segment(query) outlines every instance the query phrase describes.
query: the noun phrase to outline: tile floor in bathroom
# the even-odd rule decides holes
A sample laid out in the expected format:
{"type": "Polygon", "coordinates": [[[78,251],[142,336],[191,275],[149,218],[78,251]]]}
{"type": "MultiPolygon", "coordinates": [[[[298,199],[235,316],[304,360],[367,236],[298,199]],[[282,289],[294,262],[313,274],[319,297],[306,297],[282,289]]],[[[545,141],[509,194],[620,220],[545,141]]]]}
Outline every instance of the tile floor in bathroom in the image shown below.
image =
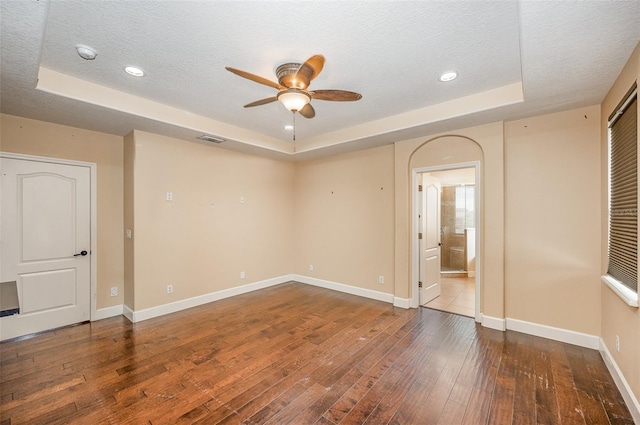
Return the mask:
{"type": "Polygon", "coordinates": [[[475,317],[475,278],[461,277],[441,277],[441,295],[428,303],[424,304],[425,307],[447,312],[453,313],[469,317],[475,317]]]}

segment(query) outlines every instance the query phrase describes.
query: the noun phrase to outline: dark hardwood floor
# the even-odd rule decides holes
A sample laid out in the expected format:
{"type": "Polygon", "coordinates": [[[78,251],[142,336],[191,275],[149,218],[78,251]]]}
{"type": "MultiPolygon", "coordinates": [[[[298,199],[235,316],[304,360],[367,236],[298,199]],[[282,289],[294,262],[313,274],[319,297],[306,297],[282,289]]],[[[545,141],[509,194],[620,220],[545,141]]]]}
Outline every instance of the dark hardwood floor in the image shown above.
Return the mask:
{"type": "Polygon", "coordinates": [[[135,324],[118,317],[41,334],[30,339],[0,344],[1,424],[371,424],[634,424],[598,352],[510,331],[500,332],[483,328],[468,318],[423,308],[404,310],[379,302],[292,282],[135,324]]]}

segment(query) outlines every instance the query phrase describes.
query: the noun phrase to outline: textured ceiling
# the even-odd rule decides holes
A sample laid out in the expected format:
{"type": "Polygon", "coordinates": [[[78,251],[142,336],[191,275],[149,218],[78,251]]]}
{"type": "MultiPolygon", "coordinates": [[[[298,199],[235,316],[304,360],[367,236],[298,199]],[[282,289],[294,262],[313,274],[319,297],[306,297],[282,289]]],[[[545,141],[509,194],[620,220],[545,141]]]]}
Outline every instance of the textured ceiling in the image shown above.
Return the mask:
{"type": "Polygon", "coordinates": [[[342,1],[286,2],[272,1],[71,1],[1,0],[0,109],[6,113],[123,135],[135,128],[190,140],[204,132],[228,138],[227,148],[276,156],[303,158],[385,144],[438,131],[600,103],[640,38],[640,1],[574,2],[342,1]],[[224,70],[229,65],[275,81],[275,67],[286,62],[302,62],[315,53],[327,57],[323,72],[312,82],[310,89],[340,89],[360,92],[364,97],[358,102],[311,101],[317,113],[313,120],[296,117],[296,143],[283,125],[292,123],[292,115],[278,102],[245,110],[243,104],[275,95],[276,90],[239,77],[224,70]],[[93,62],[81,59],[73,47],[79,43],[94,47],[99,54],[93,62]],[[133,78],[122,72],[125,65],[137,65],[147,72],[144,78],[133,78]],[[439,74],[454,68],[460,77],[449,83],[438,82],[439,74]]]}

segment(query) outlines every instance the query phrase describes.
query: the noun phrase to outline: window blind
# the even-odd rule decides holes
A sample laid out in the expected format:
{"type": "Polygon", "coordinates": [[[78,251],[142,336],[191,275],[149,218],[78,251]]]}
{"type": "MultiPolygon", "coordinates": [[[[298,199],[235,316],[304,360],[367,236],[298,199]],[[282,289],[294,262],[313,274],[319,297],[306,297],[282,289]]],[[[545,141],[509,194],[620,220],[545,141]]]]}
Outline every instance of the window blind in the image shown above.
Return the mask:
{"type": "Polygon", "coordinates": [[[609,258],[608,273],[633,290],[637,292],[638,272],[638,238],[637,234],[638,222],[638,174],[637,151],[637,90],[634,90],[610,121],[610,187],[609,258]]]}

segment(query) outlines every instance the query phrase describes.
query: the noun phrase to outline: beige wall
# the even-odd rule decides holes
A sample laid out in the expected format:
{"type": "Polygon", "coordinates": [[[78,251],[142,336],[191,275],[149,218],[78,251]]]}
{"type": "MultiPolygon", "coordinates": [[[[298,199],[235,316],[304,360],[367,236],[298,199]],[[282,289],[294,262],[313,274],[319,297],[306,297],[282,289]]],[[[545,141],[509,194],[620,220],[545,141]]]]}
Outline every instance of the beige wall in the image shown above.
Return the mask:
{"type": "Polygon", "coordinates": [[[394,206],[394,154],[393,145],[297,164],[295,175],[295,209],[294,226],[296,239],[294,269],[296,274],[393,294],[394,290],[394,227],[393,222],[394,206]],[[384,276],[384,284],[378,284],[378,276],[384,276]],[[309,265],[314,265],[314,270],[310,272],[309,265]]]}
{"type": "MultiPolygon", "coordinates": [[[[601,336],[635,395],[636,399],[640,399],[640,312],[638,308],[629,307],[610,289],[605,284],[600,285],[602,317],[601,330],[601,336]],[[615,335],[620,336],[620,353],[615,350],[615,335]]],[[[601,239],[602,243],[600,270],[603,275],[607,270],[607,239],[608,219],[607,210],[608,206],[607,183],[608,174],[607,155],[608,138],[607,121],[609,116],[631,87],[633,83],[640,80],[640,43],[623,69],[601,105],[601,146],[602,169],[601,181],[602,195],[601,199],[602,233],[601,239]]],[[[640,139],[638,145],[640,147],[640,139]]]]}
{"type": "Polygon", "coordinates": [[[97,309],[123,304],[123,216],[123,139],[117,136],[39,121],[2,114],[0,118],[0,151],[97,163],[97,309]],[[113,285],[119,288],[119,296],[110,297],[110,289],[113,285]]]}
{"type": "Polygon", "coordinates": [[[127,139],[126,156],[133,155],[133,206],[128,205],[126,211],[133,207],[133,254],[135,258],[134,281],[134,305],[127,306],[136,311],[245,284],[291,274],[294,242],[292,224],[294,216],[293,186],[294,164],[287,163],[225,150],[209,144],[192,143],[135,130],[132,140],[127,139]],[[165,287],[170,284],[174,286],[174,294],[168,295],[165,287]],[[173,192],[173,201],[166,201],[166,192],[173,192]],[[246,279],[240,279],[240,271],[246,272],[246,279]],[[240,197],[246,200],[241,205],[240,197]]]}
{"type": "Polygon", "coordinates": [[[505,301],[507,317],[594,335],[600,335],[600,147],[599,143],[600,111],[598,106],[579,109],[505,123],[505,301]]]}
{"type": "Polygon", "coordinates": [[[411,242],[410,238],[411,222],[411,197],[410,186],[412,169],[421,167],[461,163],[481,159],[481,223],[480,227],[481,259],[480,277],[481,283],[481,310],[484,315],[502,319],[504,315],[504,189],[503,123],[493,123],[477,127],[459,130],[445,134],[429,136],[395,143],[395,186],[396,190],[395,213],[395,244],[396,296],[402,298],[410,298],[412,293],[411,274],[411,242]]]}

